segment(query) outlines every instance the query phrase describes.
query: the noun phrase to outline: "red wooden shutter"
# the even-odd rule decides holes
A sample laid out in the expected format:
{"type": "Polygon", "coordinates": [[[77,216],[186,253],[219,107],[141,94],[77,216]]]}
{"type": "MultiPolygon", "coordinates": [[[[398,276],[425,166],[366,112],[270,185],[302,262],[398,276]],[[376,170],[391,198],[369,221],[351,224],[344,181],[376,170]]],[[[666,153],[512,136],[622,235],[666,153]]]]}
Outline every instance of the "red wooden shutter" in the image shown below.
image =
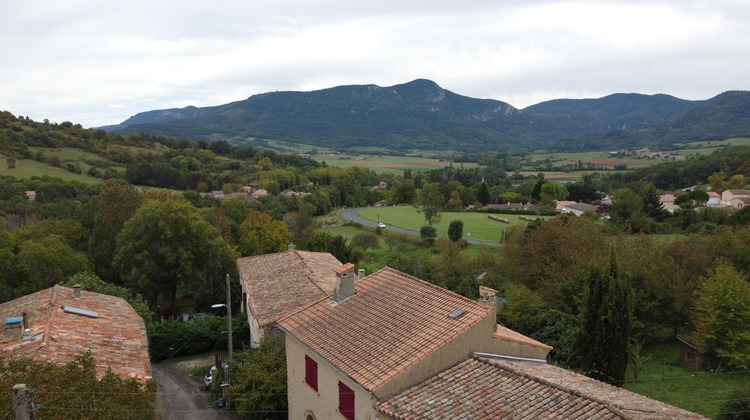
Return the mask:
{"type": "Polygon", "coordinates": [[[341,382],[340,381],[338,385],[339,389],[339,411],[342,416],[349,420],[354,420],[355,416],[354,393],[351,389],[341,382]]]}
{"type": "Polygon", "coordinates": [[[317,392],[318,390],[318,381],[317,362],[310,358],[309,356],[305,355],[305,371],[306,375],[305,378],[305,382],[313,389],[317,392]]]}

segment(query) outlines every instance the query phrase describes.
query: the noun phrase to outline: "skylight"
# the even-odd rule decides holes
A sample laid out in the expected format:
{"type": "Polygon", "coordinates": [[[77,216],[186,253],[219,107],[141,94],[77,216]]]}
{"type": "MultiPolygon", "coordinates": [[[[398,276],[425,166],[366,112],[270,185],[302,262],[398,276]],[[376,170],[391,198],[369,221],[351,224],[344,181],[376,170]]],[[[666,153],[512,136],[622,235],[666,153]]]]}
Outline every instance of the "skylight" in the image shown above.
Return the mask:
{"type": "Polygon", "coordinates": [[[458,318],[465,313],[465,310],[461,309],[457,309],[455,310],[449,314],[449,317],[452,319],[456,319],[458,318]]]}
{"type": "Polygon", "coordinates": [[[69,306],[64,306],[63,309],[65,312],[74,314],[81,315],[93,318],[98,318],[98,312],[69,306]]]}

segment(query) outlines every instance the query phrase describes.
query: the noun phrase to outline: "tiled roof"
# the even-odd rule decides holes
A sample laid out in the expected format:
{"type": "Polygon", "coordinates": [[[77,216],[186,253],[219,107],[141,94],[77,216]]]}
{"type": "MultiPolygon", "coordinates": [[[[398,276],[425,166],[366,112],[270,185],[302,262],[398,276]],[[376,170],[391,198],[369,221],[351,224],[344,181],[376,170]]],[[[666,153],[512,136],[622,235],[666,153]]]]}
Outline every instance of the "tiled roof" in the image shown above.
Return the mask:
{"type": "Polygon", "coordinates": [[[497,418],[520,419],[584,418],[589,419],[703,419],[700,415],[618,388],[552,365],[470,358],[385,401],[378,401],[375,406],[380,412],[399,419],[424,419],[447,418],[476,419],[497,418]]]}
{"type": "Polygon", "coordinates": [[[495,332],[493,336],[499,338],[506,340],[534,346],[550,350],[554,347],[545,344],[498,324],[495,332]]]}
{"type": "Polygon", "coordinates": [[[334,306],[329,304],[329,299],[321,300],[278,321],[281,327],[367,389],[375,391],[428,355],[489,315],[493,310],[481,306],[471,300],[393,269],[387,267],[358,281],[355,286],[357,295],[334,306]],[[465,310],[463,314],[454,319],[448,316],[457,309],[465,310]]]}
{"type": "Polygon", "coordinates": [[[96,363],[98,377],[102,377],[106,372],[107,367],[126,378],[131,377],[146,379],[151,377],[147,336],[144,322],[131,306],[122,298],[81,290],[81,300],[75,300],[73,288],[56,286],[0,304],[0,329],[0,358],[13,358],[28,357],[37,360],[48,360],[57,363],[67,363],[89,350],[96,363]],[[22,317],[23,312],[27,313],[29,327],[33,340],[24,343],[19,337],[7,337],[6,333],[10,331],[6,319],[22,317]],[[83,314],[70,312],[76,309],[87,311],[83,314]]]}
{"type": "Polygon", "coordinates": [[[597,210],[597,206],[589,205],[591,204],[573,202],[575,203],[568,204],[564,207],[567,208],[582,211],[595,211],[597,210]]]}
{"type": "Polygon", "coordinates": [[[576,203],[576,201],[572,201],[558,200],[560,201],[556,201],[556,210],[561,211],[568,205],[576,203]]]}
{"type": "Polygon", "coordinates": [[[238,270],[248,296],[248,306],[261,327],[274,322],[279,318],[294,311],[300,307],[333,293],[335,285],[335,270],[342,265],[334,256],[329,253],[292,250],[279,253],[240,258],[236,262],[238,270]]]}
{"type": "Polygon", "coordinates": [[[667,202],[674,202],[676,198],[674,195],[670,194],[665,194],[660,196],[660,202],[664,203],[667,202]]]}

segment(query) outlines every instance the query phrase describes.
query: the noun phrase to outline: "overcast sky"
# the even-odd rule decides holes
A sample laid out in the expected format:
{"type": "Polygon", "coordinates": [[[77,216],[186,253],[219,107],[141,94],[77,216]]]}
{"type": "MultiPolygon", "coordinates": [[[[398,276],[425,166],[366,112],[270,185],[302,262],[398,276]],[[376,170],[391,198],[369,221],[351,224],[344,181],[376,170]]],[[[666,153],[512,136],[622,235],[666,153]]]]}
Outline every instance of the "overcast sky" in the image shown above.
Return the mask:
{"type": "Polygon", "coordinates": [[[70,121],[87,127],[118,123],[139,112],[175,107],[219,105],[269,91],[307,91],[348,84],[394,85],[425,77],[460,95],[501,100],[519,108],[556,98],[593,98],[621,92],[664,93],[685,99],[708,99],[726,90],[748,90],[750,67],[750,0],[609,0],[603,1],[473,0],[382,0],[365,2],[354,0],[245,0],[241,1],[147,0],[111,1],[103,0],[1,0],[0,5],[0,109],[37,120],[70,121]]]}

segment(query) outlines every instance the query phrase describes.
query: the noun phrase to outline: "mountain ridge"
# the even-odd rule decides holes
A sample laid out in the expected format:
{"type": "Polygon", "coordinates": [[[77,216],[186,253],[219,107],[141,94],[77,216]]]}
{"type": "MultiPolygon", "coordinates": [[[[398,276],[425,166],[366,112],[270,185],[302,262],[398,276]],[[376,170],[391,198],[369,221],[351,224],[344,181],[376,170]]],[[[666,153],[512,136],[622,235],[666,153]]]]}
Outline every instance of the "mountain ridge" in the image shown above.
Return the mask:
{"type": "Polygon", "coordinates": [[[345,85],[307,92],[287,91],[262,93],[237,101],[212,107],[157,110],[139,113],[120,124],[101,128],[123,134],[139,132],[205,141],[220,139],[238,142],[251,138],[273,138],[321,147],[354,150],[374,147],[398,151],[417,150],[453,150],[461,152],[503,151],[510,152],[547,148],[581,148],[574,143],[595,144],[595,139],[609,139],[600,145],[626,147],[662,141],[658,133],[672,133],[667,140],[674,142],[680,133],[708,131],[691,129],[684,119],[717,118],[725,127],[739,121],[739,129],[714,129],[713,132],[750,133],[750,122],[740,117],[730,118],[717,115],[750,115],[750,92],[732,91],[730,104],[720,105],[724,94],[708,100],[690,101],[664,94],[648,95],[633,93],[617,93],[600,98],[582,99],[557,99],[518,109],[503,101],[467,97],[442,88],[431,80],[417,79],[410,82],[384,87],[373,85],[345,85]],[[681,131],[670,126],[669,121],[698,108],[706,108],[672,124],[684,126],[681,131]]]}

